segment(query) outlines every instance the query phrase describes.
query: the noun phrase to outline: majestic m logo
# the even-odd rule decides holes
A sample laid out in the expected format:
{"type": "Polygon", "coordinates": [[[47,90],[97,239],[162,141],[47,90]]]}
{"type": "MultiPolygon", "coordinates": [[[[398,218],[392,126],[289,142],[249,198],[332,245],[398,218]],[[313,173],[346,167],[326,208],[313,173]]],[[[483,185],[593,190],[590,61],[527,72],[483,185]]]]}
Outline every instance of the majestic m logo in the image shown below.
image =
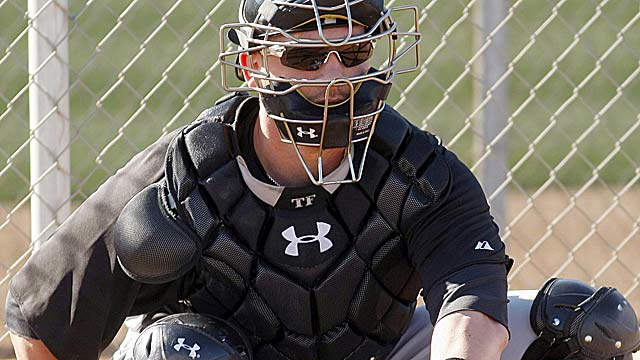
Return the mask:
{"type": "Polygon", "coordinates": [[[297,127],[297,136],[301,138],[305,135],[309,136],[311,140],[320,136],[315,134],[316,130],[314,128],[310,128],[309,131],[303,131],[303,128],[301,127],[297,127]]]}
{"type": "Polygon", "coordinates": [[[189,355],[187,355],[193,359],[199,358],[201,356],[196,351],[200,350],[200,346],[196,343],[195,342],[193,346],[191,346],[184,344],[185,338],[177,338],[178,344],[174,345],[174,348],[177,352],[181,352],[179,351],[184,348],[186,350],[190,351],[189,355]]]}
{"type": "Polygon", "coordinates": [[[488,242],[488,241],[484,240],[486,241],[478,241],[475,247],[475,250],[489,250],[493,251],[494,250],[488,242]]]}
{"type": "Polygon", "coordinates": [[[285,250],[285,254],[291,256],[299,256],[298,244],[304,244],[318,242],[320,247],[320,252],[322,253],[330,249],[333,245],[332,241],[325,236],[329,233],[332,225],[322,222],[316,222],[317,230],[318,230],[317,235],[306,235],[299,237],[296,234],[294,226],[291,226],[281,233],[285,240],[289,241],[290,243],[285,250]]]}

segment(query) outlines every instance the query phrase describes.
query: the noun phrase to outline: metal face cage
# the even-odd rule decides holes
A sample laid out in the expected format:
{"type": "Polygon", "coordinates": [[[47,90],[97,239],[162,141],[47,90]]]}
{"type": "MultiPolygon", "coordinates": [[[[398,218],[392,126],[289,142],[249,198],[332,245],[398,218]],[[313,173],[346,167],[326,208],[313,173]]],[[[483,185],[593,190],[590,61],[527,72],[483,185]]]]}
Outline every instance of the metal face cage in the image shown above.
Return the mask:
{"type": "Polygon", "coordinates": [[[421,39],[417,6],[402,6],[385,9],[372,27],[367,27],[362,34],[355,34],[351,8],[364,0],[348,1],[335,6],[319,6],[316,0],[311,0],[310,4],[303,4],[273,1],[275,5],[296,7],[314,11],[318,39],[311,39],[297,36],[296,29],[291,30],[255,23],[233,23],[222,25],[219,33],[221,52],[219,56],[222,72],[222,86],[227,91],[256,91],[264,107],[265,100],[298,96],[304,87],[319,87],[325,89],[324,103],[319,104],[308,101],[308,107],[316,116],[311,116],[308,111],[291,113],[280,109],[289,107],[267,108],[267,114],[275,122],[283,142],[292,144],[298,157],[311,181],[316,185],[327,185],[357,182],[361,179],[367,152],[379,116],[385,105],[385,100],[395,75],[416,71],[420,63],[419,43],[421,39]],[[344,78],[326,79],[310,79],[282,77],[272,74],[269,68],[269,49],[276,47],[335,47],[347,44],[358,44],[371,41],[384,42],[389,52],[379,68],[372,68],[364,74],[344,78]],[[344,161],[349,163],[349,175],[341,180],[327,179],[322,160],[326,148],[345,147],[344,161]],[[327,25],[322,23],[323,14],[341,13],[348,34],[340,38],[329,38],[326,34],[327,25]],[[241,65],[237,59],[241,53],[262,53],[263,70],[241,65]],[[317,177],[300,151],[299,146],[317,146],[317,177]],[[338,86],[347,88],[349,92],[348,99],[338,105],[328,102],[331,89],[338,86]],[[256,81],[254,87],[244,83],[238,86],[231,85],[230,73],[238,74],[247,71],[256,81]],[[391,16],[407,12],[412,18],[412,27],[405,31],[400,30],[391,16]],[[372,91],[381,94],[370,99],[368,106],[364,107],[358,97],[372,91]],[[337,137],[335,114],[337,105],[341,110],[340,133],[337,137]],[[409,54],[413,57],[408,66],[400,67],[398,62],[409,54]],[[240,46],[229,44],[229,37],[235,37],[240,46]],[[353,146],[362,142],[364,146],[353,146]],[[337,142],[336,137],[343,139],[337,142]]]}

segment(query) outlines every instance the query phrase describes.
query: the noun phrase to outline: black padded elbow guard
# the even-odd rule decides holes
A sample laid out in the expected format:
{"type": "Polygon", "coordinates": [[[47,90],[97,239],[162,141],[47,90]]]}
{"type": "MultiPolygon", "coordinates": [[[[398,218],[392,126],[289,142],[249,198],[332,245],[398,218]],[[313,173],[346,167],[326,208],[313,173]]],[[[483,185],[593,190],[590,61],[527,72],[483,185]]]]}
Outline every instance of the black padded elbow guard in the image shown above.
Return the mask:
{"type": "Polygon", "coordinates": [[[153,184],[142,191],[130,200],[121,213],[114,226],[114,245],[118,260],[125,273],[135,280],[144,283],[156,284],[168,282],[176,279],[183,275],[195,265],[201,253],[201,245],[195,234],[184,228],[166,213],[160,200],[162,188],[157,184],[153,184]]]}

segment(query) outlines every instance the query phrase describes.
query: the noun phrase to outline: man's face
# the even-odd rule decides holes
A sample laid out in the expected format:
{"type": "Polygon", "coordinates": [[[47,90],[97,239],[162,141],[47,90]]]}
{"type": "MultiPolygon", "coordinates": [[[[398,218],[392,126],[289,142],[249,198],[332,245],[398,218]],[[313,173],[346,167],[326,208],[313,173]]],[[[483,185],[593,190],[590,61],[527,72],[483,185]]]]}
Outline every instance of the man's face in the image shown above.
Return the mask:
{"type": "MultiPolygon", "coordinates": [[[[282,64],[277,56],[268,55],[268,70],[272,75],[285,78],[304,79],[313,79],[330,80],[351,77],[364,74],[369,70],[370,65],[368,60],[358,65],[351,67],[346,67],[339,59],[337,53],[330,53],[324,64],[321,65],[319,69],[310,71],[296,69],[282,64]]],[[[299,92],[310,101],[320,105],[324,105],[325,97],[326,87],[322,86],[309,87],[305,86],[299,89],[299,92]]],[[[335,104],[340,103],[348,98],[350,93],[350,87],[344,84],[330,87],[329,93],[329,104],[335,104]]],[[[348,26],[324,29],[324,37],[336,41],[348,35],[348,26]]],[[[317,30],[304,31],[296,32],[295,36],[306,39],[321,39],[317,30]]],[[[264,71],[267,71],[261,54],[253,54],[253,59],[256,65],[264,71]]],[[[354,36],[363,33],[365,27],[359,26],[354,26],[352,30],[354,36]]],[[[271,39],[278,41],[283,41],[287,39],[282,36],[275,36],[271,39]]],[[[262,86],[266,85],[267,81],[262,81],[262,86]]]]}

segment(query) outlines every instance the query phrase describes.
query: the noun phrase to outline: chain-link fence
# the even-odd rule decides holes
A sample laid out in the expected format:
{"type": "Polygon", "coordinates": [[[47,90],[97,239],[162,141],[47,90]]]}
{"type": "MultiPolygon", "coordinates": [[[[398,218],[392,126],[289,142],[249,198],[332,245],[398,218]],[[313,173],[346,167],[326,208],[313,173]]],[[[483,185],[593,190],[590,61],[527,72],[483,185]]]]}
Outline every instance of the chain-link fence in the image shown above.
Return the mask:
{"type": "MultiPolygon", "coordinates": [[[[485,187],[510,253],[517,261],[510,275],[511,288],[537,288],[550,276],[574,277],[598,285],[616,286],[640,309],[640,263],[635,258],[640,252],[640,0],[401,0],[388,6],[418,3],[422,55],[420,71],[397,78],[389,102],[413,122],[439,135],[476,172],[485,187]]],[[[191,121],[223,93],[220,82],[218,30],[221,24],[236,19],[237,1],[161,0],[0,0],[0,229],[2,278],[0,297],[4,298],[11,277],[30,254],[31,241],[45,238],[73,209],[139,150],[168,131],[191,121]]],[[[10,345],[6,334],[1,339],[4,349],[10,345]]]]}

